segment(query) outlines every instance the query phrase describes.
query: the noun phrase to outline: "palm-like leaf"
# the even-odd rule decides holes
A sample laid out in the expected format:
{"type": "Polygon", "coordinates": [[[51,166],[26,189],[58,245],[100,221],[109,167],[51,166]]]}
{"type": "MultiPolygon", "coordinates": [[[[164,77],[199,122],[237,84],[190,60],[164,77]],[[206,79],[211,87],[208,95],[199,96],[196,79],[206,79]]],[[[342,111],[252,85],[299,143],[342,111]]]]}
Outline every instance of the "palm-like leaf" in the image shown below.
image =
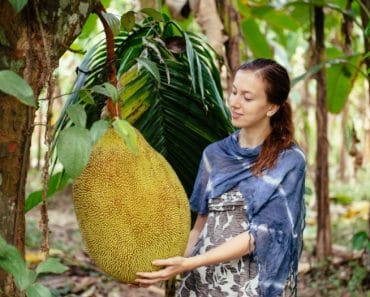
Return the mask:
{"type": "MultiPolygon", "coordinates": [[[[184,32],[172,21],[165,23],[154,21],[148,17],[129,34],[123,33],[115,41],[116,66],[118,70],[117,77],[122,91],[120,97],[122,101],[122,115],[139,129],[150,144],[166,158],[174,168],[188,193],[191,192],[202,151],[206,145],[227,135],[232,131],[227,112],[222,99],[222,90],[218,71],[214,61],[215,55],[211,48],[198,37],[184,32]],[[169,45],[171,41],[178,41],[180,50],[175,54],[169,45]],[[180,51],[184,44],[184,52],[180,51]]],[[[103,42],[94,52],[91,57],[87,56],[83,64],[89,66],[90,72],[83,80],[78,77],[79,84],[75,84],[75,92],[82,88],[88,88],[106,81],[105,64],[105,46],[103,42]]],[[[99,118],[101,110],[104,105],[105,97],[95,95],[96,105],[86,107],[88,114],[88,126],[99,118]]],[[[62,114],[63,120],[58,123],[57,131],[64,128],[68,124],[68,119],[62,114]]],[[[74,103],[80,99],[75,96],[68,101],[67,105],[74,103]]]]}

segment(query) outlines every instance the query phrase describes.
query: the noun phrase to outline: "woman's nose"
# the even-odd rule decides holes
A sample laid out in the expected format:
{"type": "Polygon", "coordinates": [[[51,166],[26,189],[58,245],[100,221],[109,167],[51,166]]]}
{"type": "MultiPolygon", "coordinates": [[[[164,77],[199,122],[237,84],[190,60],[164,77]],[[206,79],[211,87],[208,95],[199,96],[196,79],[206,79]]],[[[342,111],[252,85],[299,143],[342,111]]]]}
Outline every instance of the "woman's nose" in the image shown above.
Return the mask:
{"type": "Polygon", "coordinates": [[[230,107],[235,107],[233,108],[239,107],[239,104],[240,102],[237,95],[233,95],[233,93],[229,98],[229,103],[230,107]]]}

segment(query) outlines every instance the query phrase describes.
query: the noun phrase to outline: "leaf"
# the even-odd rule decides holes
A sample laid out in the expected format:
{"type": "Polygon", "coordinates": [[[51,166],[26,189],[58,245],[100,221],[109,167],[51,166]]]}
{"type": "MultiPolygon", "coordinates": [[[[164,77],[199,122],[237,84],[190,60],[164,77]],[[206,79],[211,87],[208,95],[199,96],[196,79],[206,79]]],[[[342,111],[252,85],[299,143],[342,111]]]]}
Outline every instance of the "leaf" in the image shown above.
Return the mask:
{"type": "Polygon", "coordinates": [[[82,89],[77,93],[79,93],[79,97],[80,97],[82,101],[88,104],[94,105],[96,104],[91,93],[87,90],[86,89],[82,89]]]}
{"type": "Polygon", "coordinates": [[[365,249],[367,248],[369,244],[369,240],[368,235],[366,231],[358,231],[352,238],[352,245],[355,250],[360,250],[365,249]]]}
{"type": "Polygon", "coordinates": [[[292,79],[291,83],[292,87],[300,81],[304,79],[305,79],[305,77],[312,75],[318,72],[325,64],[323,63],[319,64],[318,64],[311,67],[304,73],[301,75],[292,79]]]}
{"type": "Polygon", "coordinates": [[[68,267],[60,263],[60,259],[52,257],[51,257],[47,259],[48,260],[42,262],[37,266],[36,271],[37,274],[46,273],[52,273],[59,274],[63,273],[69,269],[68,267]]]}
{"type": "Polygon", "coordinates": [[[137,137],[135,129],[130,125],[128,121],[119,119],[117,119],[113,122],[113,126],[115,130],[124,140],[131,152],[135,155],[139,154],[138,153],[137,141],[137,137]]]}
{"type": "Polygon", "coordinates": [[[87,164],[91,153],[92,145],[91,136],[89,130],[79,127],[70,127],[60,132],[59,138],[57,144],[57,155],[68,175],[69,175],[73,178],[77,178],[80,175],[87,164]]]}
{"type": "Polygon", "coordinates": [[[103,17],[104,17],[112,31],[113,35],[115,36],[119,35],[120,31],[121,22],[120,21],[116,16],[110,13],[104,12],[102,12],[103,17]]]}
{"type": "Polygon", "coordinates": [[[289,15],[289,13],[278,10],[271,7],[268,11],[261,16],[261,18],[265,20],[266,22],[272,26],[274,26],[291,31],[297,31],[300,27],[300,23],[295,19],[289,15]]]}
{"type": "Polygon", "coordinates": [[[327,68],[326,72],[327,86],[327,103],[328,111],[334,113],[339,113],[343,109],[345,105],[349,95],[352,89],[354,81],[359,72],[357,70],[361,61],[361,55],[355,55],[357,56],[348,57],[341,63],[331,65],[327,68]]]}
{"type": "Polygon", "coordinates": [[[92,141],[92,142],[94,145],[107,130],[109,128],[109,124],[108,121],[103,120],[99,120],[95,122],[94,122],[90,130],[92,141]]]}
{"type": "Polygon", "coordinates": [[[148,59],[144,58],[136,58],[136,59],[139,64],[140,65],[145,67],[152,75],[156,80],[159,84],[160,82],[160,77],[157,65],[153,62],[148,59]]]}
{"type": "Polygon", "coordinates": [[[87,116],[85,111],[83,107],[79,104],[74,104],[67,107],[67,113],[73,123],[77,126],[83,128],[85,128],[87,116]]]}
{"type": "Polygon", "coordinates": [[[106,82],[102,85],[97,85],[91,88],[91,92],[93,92],[101,94],[106,96],[110,98],[115,102],[117,102],[118,98],[119,98],[117,89],[111,84],[107,82],[106,82]]]}
{"type": "Polygon", "coordinates": [[[135,24],[135,12],[133,11],[129,11],[127,12],[121,16],[121,24],[124,30],[128,32],[129,32],[134,28],[135,24]]]}
{"type": "Polygon", "coordinates": [[[260,30],[259,26],[255,20],[253,19],[249,19],[242,21],[242,24],[241,24],[245,39],[247,42],[248,47],[250,48],[253,53],[254,58],[255,57],[262,57],[271,58],[273,55],[272,51],[267,41],[265,36],[260,30]]]}
{"type": "Polygon", "coordinates": [[[106,89],[110,95],[109,97],[111,97],[114,102],[118,102],[119,97],[117,88],[110,83],[109,82],[105,82],[103,85],[106,89]]]}
{"type": "Polygon", "coordinates": [[[96,85],[91,88],[91,92],[92,92],[96,93],[101,94],[107,97],[110,97],[110,95],[107,89],[105,88],[101,85],[96,85]]]}
{"type": "Polygon", "coordinates": [[[155,20],[160,22],[163,21],[163,15],[159,12],[156,10],[152,8],[144,8],[140,10],[142,13],[146,14],[151,17],[155,20]]]}
{"type": "Polygon", "coordinates": [[[194,55],[195,55],[193,47],[189,37],[184,31],[183,34],[186,44],[186,52],[188,59],[190,74],[192,78],[192,84],[194,91],[195,93],[196,91],[196,86],[195,82],[196,82],[195,78],[195,74],[194,55]]]}
{"type": "Polygon", "coordinates": [[[336,203],[343,205],[347,205],[352,204],[350,203],[354,200],[352,198],[346,195],[336,194],[338,195],[336,195],[332,197],[331,198],[332,202],[333,200],[335,204],[336,203]]]}
{"type": "Polygon", "coordinates": [[[0,267],[5,271],[12,275],[15,281],[16,286],[21,290],[28,288],[36,279],[36,273],[28,269],[25,263],[18,250],[14,246],[7,244],[5,240],[0,235],[0,267]]]}
{"type": "Polygon", "coordinates": [[[16,13],[18,13],[23,9],[26,4],[27,6],[28,0],[9,0],[9,1],[16,13]]]}
{"type": "MultiPolygon", "coordinates": [[[[52,176],[51,177],[48,182],[48,188],[47,197],[51,197],[57,192],[63,189],[68,183],[70,178],[64,171],[56,173],[52,176]]],[[[27,212],[39,204],[42,200],[42,190],[37,190],[39,191],[32,192],[27,198],[25,202],[25,212],[27,212]]]]}
{"type": "Polygon", "coordinates": [[[34,284],[26,290],[26,296],[29,297],[52,297],[50,290],[43,285],[41,284],[34,284]]]}
{"type": "Polygon", "coordinates": [[[30,86],[24,79],[14,72],[10,70],[0,70],[0,91],[15,97],[20,101],[25,104],[29,106],[36,107],[36,102],[34,96],[33,90],[30,86]]]}

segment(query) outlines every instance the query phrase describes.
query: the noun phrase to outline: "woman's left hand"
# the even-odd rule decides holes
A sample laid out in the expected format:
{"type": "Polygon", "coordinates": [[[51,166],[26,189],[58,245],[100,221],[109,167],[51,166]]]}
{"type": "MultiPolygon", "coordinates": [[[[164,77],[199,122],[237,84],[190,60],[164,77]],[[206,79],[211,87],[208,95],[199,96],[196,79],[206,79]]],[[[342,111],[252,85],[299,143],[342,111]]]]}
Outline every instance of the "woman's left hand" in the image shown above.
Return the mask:
{"type": "Polygon", "coordinates": [[[176,275],[186,271],[191,270],[189,263],[188,258],[178,256],[166,259],[162,259],[154,260],[152,263],[157,266],[163,266],[164,268],[158,271],[150,272],[138,272],[137,274],[138,278],[134,281],[139,285],[148,286],[156,283],[160,281],[164,281],[169,279],[176,275]]]}

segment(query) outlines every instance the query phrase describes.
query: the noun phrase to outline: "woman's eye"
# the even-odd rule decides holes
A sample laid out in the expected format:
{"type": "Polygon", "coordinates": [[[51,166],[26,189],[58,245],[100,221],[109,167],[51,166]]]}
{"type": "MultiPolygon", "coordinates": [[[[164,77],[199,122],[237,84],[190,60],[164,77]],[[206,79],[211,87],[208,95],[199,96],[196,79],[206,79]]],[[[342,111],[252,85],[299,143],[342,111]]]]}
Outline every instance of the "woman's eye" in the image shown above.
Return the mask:
{"type": "Polygon", "coordinates": [[[244,96],[245,101],[252,101],[253,99],[245,97],[244,96]]]}

